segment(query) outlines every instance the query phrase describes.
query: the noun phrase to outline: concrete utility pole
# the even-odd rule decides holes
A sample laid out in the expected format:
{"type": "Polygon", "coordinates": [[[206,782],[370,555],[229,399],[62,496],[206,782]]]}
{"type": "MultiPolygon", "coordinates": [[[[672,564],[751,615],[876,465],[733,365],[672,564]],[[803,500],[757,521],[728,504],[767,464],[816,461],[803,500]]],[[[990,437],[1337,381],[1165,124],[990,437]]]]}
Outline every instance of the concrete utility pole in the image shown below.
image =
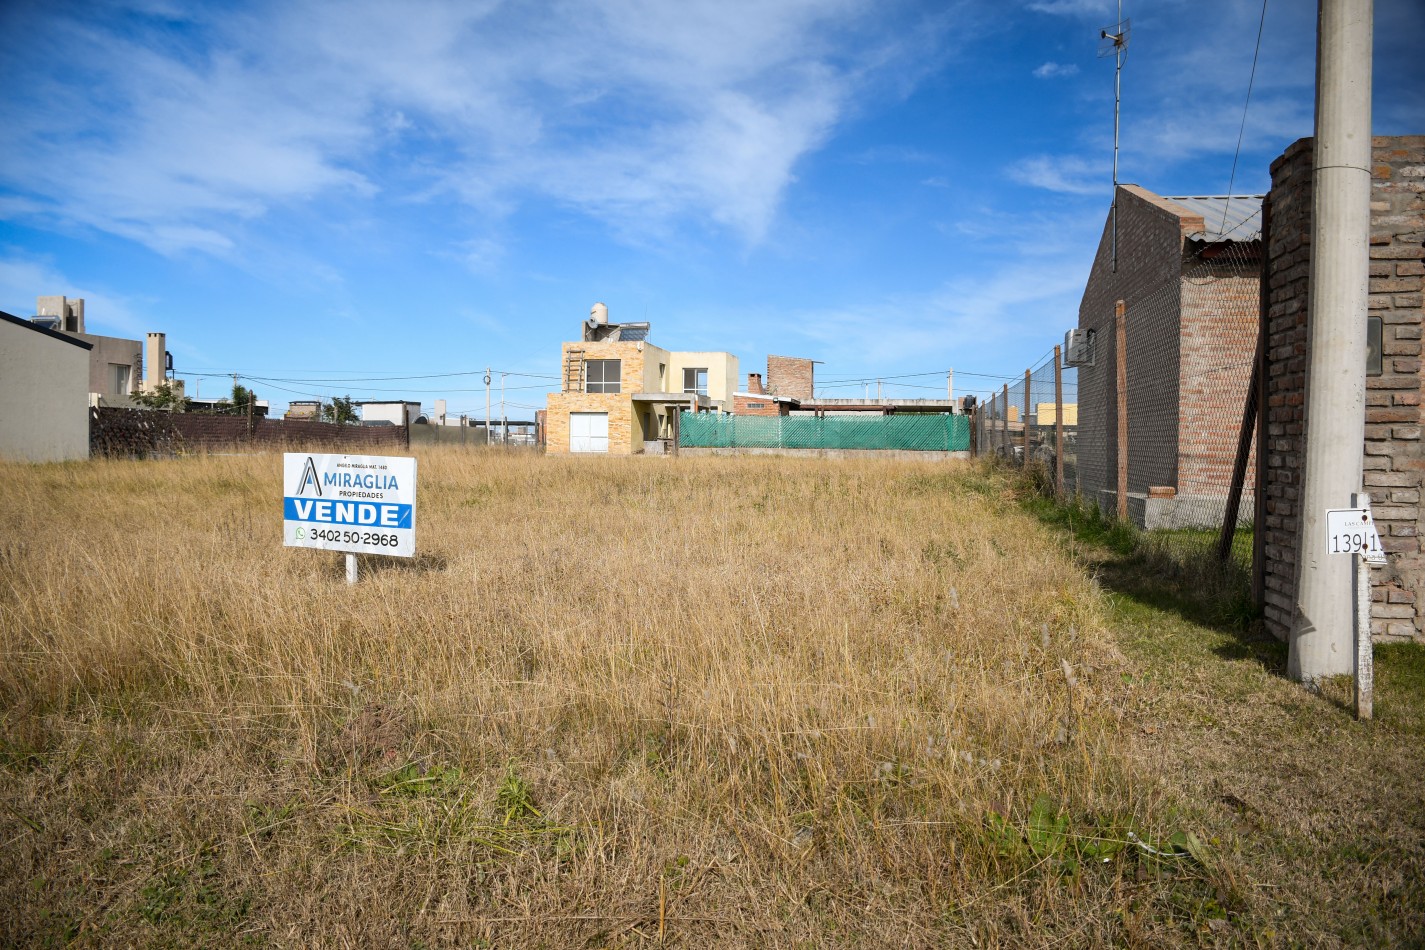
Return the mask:
{"type": "Polygon", "coordinates": [[[1313,167],[1313,213],[1308,297],[1309,357],[1307,376],[1306,443],[1298,558],[1297,602],[1289,646],[1288,675],[1304,682],[1352,672],[1354,663],[1351,559],[1326,554],[1325,510],[1348,507],[1354,492],[1362,491],[1370,217],[1372,28],[1373,0],[1319,0],[1316,116],[1313,167]]]}
{"type": "Polygon", "coordinates": [[[491,392],[490,388],[492,380],[492,373],[491,368],[487,367],[484,376],[484,382],[486,390],[486,403],[485,426],[486,443],[489,445],[491,441],[490,433],[491,429],[491,392]]]}
{"type": "Polygon", "coordinates": [[[947,400],[952,403],[954,400],[953,369],[947,370],[947,400]]]}

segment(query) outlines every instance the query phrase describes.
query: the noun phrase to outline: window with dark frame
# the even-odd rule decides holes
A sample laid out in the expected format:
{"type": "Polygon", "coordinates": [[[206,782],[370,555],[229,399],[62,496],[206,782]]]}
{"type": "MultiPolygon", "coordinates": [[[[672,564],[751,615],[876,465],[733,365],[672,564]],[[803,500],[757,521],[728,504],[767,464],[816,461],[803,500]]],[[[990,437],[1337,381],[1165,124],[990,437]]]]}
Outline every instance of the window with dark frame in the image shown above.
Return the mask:
{"type": "Polygon", "coordinates": [[[585,360],[585,393],[621,393],[621,361],[617,359],[606,359],[604,360],[585,360]]]}
{"type": "Polygon", "coordinates": [[[683,392],[687,394],[708,395],[708,368],[685,368],[683,372],[683,392]]]}

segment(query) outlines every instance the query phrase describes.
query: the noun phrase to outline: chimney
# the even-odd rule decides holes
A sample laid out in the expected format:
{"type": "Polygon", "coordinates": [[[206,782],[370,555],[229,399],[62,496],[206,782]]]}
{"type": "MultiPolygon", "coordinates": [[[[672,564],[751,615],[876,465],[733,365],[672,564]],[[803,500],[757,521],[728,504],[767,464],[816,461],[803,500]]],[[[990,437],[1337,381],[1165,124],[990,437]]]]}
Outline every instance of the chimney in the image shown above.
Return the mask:
{"type": "Polygon", "coordinates": [[[758,373],[749,373],[747,386],[749,394],[758,395],[764,394],[762,383],[762,376],[758,373]]]}
{"type": "Polygon", "coordinates": [[[161,332],[149,332],[146,336],[146,344],[143,362],[144,369],[143,392],[154,392],[166,379],[166,335],[161,332]]]}

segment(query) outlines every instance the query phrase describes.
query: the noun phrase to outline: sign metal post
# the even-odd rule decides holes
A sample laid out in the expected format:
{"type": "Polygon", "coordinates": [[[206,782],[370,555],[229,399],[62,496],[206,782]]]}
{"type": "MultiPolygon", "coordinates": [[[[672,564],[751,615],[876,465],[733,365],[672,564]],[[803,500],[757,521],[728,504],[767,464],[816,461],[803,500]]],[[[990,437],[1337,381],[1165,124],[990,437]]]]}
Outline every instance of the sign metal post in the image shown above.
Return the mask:
{"type": "Polygon", "coordinates": [[[1371,564],[1387,562],[1371,510],[1369,495],[1365,493],[1352,493],[1352,509],[1327,509],[1327,555],[1351,555],[1354,560],[1353,588],[1354,598],[1353,625],[1355,653],[1354,702],[1357,720],[1370,720],[1373,716],[1373,651],[1370,624],[1371,584],[1371,564]]]}

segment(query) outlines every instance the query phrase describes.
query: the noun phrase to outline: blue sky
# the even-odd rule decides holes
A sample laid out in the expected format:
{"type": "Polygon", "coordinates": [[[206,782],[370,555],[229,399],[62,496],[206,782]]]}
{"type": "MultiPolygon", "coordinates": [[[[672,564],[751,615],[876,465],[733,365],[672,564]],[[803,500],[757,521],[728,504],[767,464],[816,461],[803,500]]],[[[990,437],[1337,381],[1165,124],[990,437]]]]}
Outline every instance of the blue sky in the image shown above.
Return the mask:
{"type": "MultiPolygon", "coordinates": [[[[615,320],[652,320],[654,342],[671,349],[732,351],[751,372],[771,353],[820,359],[819,380],[957,371],[957,393],[991,387],[1039,359],[1072,324],[1110,196],[1113,60],[1097,58],[1098,30],[1117,19],[1113,4],[1091,0],[911,3],[853,0],[603,0],[599,2],[314,2],[74,4],[12,0],[0,5],[0,309],[27,317],[41,293],[85,297],[89,331],[127,337],[162,329],[190,393],[215,394],[234,371],[274,404],[331,394],[449,401],[451,411],[484,414],[483,367],[507,376],[510,415],[541,404],[560,349],[598,300],[615,320]]],[[[1123,80],[1121,178],[1164,194],[1222,194],[1228,189],[1262,6],[1256,1],[1126,3],[1133,30],[1123,80]]],[[[1274,0],[1268,10],[1234,191],[1265,191],[1269,161],[1312,128],[1315,3],[1274,0]]],[[[1425,3],[1377,0],[1374,127],[1377,134],[1425,133],[1425,3]]],[[[907,397],[943,390],[943,377],[906,378],[886,392],[907,397]]]]}

